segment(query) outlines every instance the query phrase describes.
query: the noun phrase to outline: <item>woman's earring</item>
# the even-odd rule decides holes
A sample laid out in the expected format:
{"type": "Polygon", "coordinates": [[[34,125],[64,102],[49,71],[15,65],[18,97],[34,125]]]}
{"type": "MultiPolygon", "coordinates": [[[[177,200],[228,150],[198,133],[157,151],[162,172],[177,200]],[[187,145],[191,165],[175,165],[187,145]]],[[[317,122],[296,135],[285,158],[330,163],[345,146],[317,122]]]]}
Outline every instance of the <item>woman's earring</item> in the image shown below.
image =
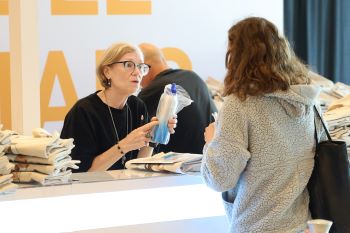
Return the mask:
{"type": "Polygon", "coordinates": [[[107,87],[111,87],[111,79],[107,79],[106,82],[107,87]]]}

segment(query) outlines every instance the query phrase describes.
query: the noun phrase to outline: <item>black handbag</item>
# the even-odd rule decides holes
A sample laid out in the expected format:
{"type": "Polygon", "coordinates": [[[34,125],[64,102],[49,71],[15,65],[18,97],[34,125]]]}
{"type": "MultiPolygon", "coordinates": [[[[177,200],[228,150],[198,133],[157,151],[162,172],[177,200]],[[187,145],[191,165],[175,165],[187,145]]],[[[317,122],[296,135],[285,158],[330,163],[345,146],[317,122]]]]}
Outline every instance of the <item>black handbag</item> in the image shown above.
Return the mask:
{"type": "Polygon", "coordinates": [[[307,187],[309,192],[310,197],[309,208],[313,219],[325,219],[333,222],[330,232],[335,233],[350,233],[350,174],[349,159],[348,157],[346,143],[342,141],[333,141],[316,107],[313,108],[317,116],[314,116],[320,119],[323,127],[327,135],[328,141],[318,142],[316,126],[316,120],[315,123],[315,132],[316,146],[315,163],[313,171],[307,187]]]}

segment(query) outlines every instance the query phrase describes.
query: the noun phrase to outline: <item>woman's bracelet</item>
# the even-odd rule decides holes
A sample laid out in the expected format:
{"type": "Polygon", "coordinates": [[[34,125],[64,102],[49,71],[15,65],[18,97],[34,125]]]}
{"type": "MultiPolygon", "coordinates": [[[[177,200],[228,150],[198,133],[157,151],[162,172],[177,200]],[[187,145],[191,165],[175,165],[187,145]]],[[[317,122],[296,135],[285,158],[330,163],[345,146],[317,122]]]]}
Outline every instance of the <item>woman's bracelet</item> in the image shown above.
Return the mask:
{"type": "Polygon", "coordinates": [[[123,155],[124,155],[124,152],[121,148],[119,144],[119,141],[116,145],[119,152],[123,155]]]}

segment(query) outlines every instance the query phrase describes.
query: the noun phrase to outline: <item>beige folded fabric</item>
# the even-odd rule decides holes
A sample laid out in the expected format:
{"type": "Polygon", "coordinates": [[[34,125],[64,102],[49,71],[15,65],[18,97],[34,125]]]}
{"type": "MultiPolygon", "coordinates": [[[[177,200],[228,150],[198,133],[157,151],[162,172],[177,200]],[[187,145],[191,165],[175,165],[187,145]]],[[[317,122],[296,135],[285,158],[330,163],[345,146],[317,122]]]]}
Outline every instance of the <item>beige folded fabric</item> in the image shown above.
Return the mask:
{"type": "Polygon", "coordinates": [[[333,121],[338,120],[344,118],[350,118],[350,105],[348,106],[344,106],[336,108],[332,110],[328,111],[323,114],[324,119],[328,122],[329,121],[333,121]]]}
{"type": "Polygon", "coordinates": [[[70,170],[68,170],[55,175],[50,175],[44,174],[37,172],[13,172],[13,181],[15,182],[22,183],[37,182],[41,184],[42,185],[49,185],[67,183],[72,173],[70,170]]]}
{"type": "Polygon", "coordinates": [[[5,165],[9,163],[9,161],[7,157],[3,155],[1,155],[0,158],[0,167],[5,165]]]}
{"type": "Polygon", "coordinates": [[[9,183],[8,184],[0,185],[0,194],[4,194],[9,193],[15,191],[18,187],[18,185],[17,184],[9,183]]]}
{"type": "Polygon", "coordinates": [[[328,110],[334,110],[334,109],[346,106],[350,106],[350,94],[342,98],[334,101],[329,105],[328,110]]]}
{"type": "Polygon", "coordinates": [[[6,175],[0,176],[0,194],[1,194],[13,191],[19,186],[17,185],[12,183],[13,180],[12,179],[13,175],[11,174],[6,175]]]}
{"type": "Polygon", "coordinates": [[[6,145],[11,143],[11,138],[12,140],[13,136],[15,136],[18,134],[14,131],[8,130],[4,130],[0,131],[0,145],[6,145]]]}
{"type": "Polygon", "coordinates": [[[15,171],[18,172],[38,172],[43,173],[49,175],[58,175],[59,173],[67,171],[68,168],[74,169],[78,169],[79,168],[76,164],[81,162],[77,160],[69,160],[65,159],[67,160],[62,160],[58,163],[54,165],[31,164],[27,163],[13,163],[15,167],[15,171]]]}
{"type": "Polygon", "coordinates": [[[5,156],[0,156],[0,175],[5,175],[10,174],[13,169],[14,169],[14,165],[10,163],[9,162],[8,158],[5,156]]]}
{"type": "Polygon", "coordinates": [[[48,158],[43,158],[35,157],[24,155],[6,154],[6,155],[10,161],[14,162],[27,163],[39,164],[50,165],[55,165],[59,163],[64,160],[71,160],[71,158],[69,155],[71,152],[71,150],[66,150],[68,151],[62,151],[58,153],[53,153],[48,156],[48,158]]]}
{"type": "Polygon", "coordinates": [[[74,147],[73,143],[73,139],[60,139],[58,133],[52,136],[54,137],[44,138],[37,138],[25,136],[18,136],[11,139],[11,143],[10,147],[7,152],[13,154],[19,154],[37,157],[44,158],[48,158],[49,155],[53,153],[58,153],[66,150],[70,150],[74,147]]]}
{"type": "Polygon", "coordinates": [[[49,133],[49,132],[42,128],[34,128],[32,131],[32,136],[36,138],[50,137],[54,136],[53,135],[49,133]]]}
{"type": "Polygon", "coordinates": [[[340,98],[344,97],[350,94],[350,86],[340,82],[336,82],[338,83],[335,83],[335,85],[333,85],[332,89],[332,93],[336,96],[340,98]]]}
{"type": "Polygon", "coordinates": [[[0,168],[0,175],[6,175],[12,173],[10,172],[14,170],[14,165],[10,163],[6,164],[5,166],[1,167],[0,168]]]}
{"type": "Polygon", "coordinates": [[[196,175],[200,173],[200,168],[201,162],[203,155],[199,154],[179,153],[170,152],[165,154],[164,153],[160,153],[148,158],[142,158],[130,160],[125,164],[126,168],[131,169],[138,169],[156,171],[170,171],[168,172],[187,174],[196,175]]]}
{"type": "Polygon", "coordinates": [[[7,174],[9,175],[3,175],[1,176],[0,174],[0,185],[2,185],[7,184],[12,182],[12,179],[13,175],[11,174],[7,174]]]}

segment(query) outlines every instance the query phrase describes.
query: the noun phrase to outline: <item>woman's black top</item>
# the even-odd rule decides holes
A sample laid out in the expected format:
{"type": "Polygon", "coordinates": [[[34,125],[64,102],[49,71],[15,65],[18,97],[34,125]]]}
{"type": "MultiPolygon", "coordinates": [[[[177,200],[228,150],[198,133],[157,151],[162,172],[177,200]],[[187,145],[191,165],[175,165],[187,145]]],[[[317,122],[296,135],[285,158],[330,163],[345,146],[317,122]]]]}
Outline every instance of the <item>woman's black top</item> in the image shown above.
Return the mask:
{"type": "MultiPolygon", "coordinates": [[[[117,143],[117,139],[110,113],[107,105],[97,96],[98,90],[97,92],[79,100],[71,109],[66,116],[64,122],[61,134],[61,138],[73,138],[75,147],[73,148],[71,156],[75,160],[80,160],[81,162],[78,170],[72,170],[75,172],[85,172],[90,168],[95,157],[101,154],[117,143]]],[[[125,105],[123,109],[110,108],[116,127],[119,138],[121,141],[129,133],[133,130],[149,122],[149,117],[144,102],[135,96],[130,96],[127,101],[127,105],[125,105]]],[[[136,158],[139,150],[135,150],[126,153],[126,161],[136,158]]],[[[107,170],[123,169],[122,159],[120,159],[107,170]]]]}

